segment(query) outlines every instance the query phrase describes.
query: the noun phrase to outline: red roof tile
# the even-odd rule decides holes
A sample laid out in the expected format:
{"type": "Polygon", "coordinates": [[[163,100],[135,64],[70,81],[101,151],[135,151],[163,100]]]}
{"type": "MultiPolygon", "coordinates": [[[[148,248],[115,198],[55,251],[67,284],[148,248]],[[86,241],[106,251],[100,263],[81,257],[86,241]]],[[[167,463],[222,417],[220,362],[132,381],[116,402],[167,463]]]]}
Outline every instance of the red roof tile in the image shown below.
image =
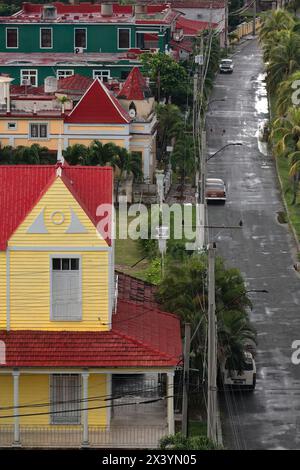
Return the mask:
{"type": "MultiPolygon", "coordinates": [[[[37,203],[56,177],[57,165],[22,165],[10,166],[0,165],[0,250],[6,250],[8,240],[17,228],[37,203]]],[[[113,176],[111,167],[92,167],[70,166],[65,165],[62,170],[62,177],[65,183],[96,226],[101,219],[95,215],[97,207],[101,204],[111,204],[112,200],[112,188],[113,176]]],[[[110,243],[109,238],[106,242],[110,243]]]]}
{"type": "Polygon", "coordinates": [[[71,112],[64,121],[68,123],[119,124],[130,123],[130,118],[128,114],[121,106],[115,97],[111,95],[105,85],[96,78],[91,85],[71,112]]]}
{"type": "Polygon", "coordinates": [[[6,348],[6,363],[3,367],[113,367],[173,367],[179,364],[181,360],[182,351],[179,320],[176,316],[155,310],[146,309],[134,303],[119,301],[118,313],[113,316],[113,329],[105,332],[87,331],[78,332],[66,331],[57,332],[49,331],[0,331],[0,340],[4,341],[6,348]]]}
{"type": "Polygon", "coordinates": [[[213,23],[200,21],[192,20],[185,18],[182,16],[177,20],[176,25],[176,29],[182,29],[183,31],[183,35],[186,36],[196,36],[199,32],[211,28],[209,27],[215,28],[219,25],[217,23],[213,23]]]}
{"type": "Polygon", "coordinates": [[[118,93],[118,98],[122,99],[131,100],[143,100],[151,95],[151,91],[138,67],[134,67],[129,74],[119,94],[118,93]]]}
{"type": "Polygon", "coordinates": [[[77,74],[64,78],[58,80],[58,92],[68,92],[66,91],[84,93],[91,85],[93,81],[91,78],[77,74]]]}
{"type": "Polygon", "coordinates": [[[142,303],[147,306],[153,308],[159,308],[159,306],[155,299],[156,286],[152,284],[136,278],[127,274],[117,271],[115,272],[118,276],[118,299],[126,301],[131,301],[137,303],[142,303]]]}

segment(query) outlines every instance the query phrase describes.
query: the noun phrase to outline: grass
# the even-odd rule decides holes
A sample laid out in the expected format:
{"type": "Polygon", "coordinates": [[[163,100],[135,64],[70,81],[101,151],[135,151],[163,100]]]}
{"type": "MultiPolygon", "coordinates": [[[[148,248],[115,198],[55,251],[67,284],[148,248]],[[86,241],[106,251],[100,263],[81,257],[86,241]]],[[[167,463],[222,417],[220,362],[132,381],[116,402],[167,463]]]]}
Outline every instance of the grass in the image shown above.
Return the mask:
{"type": "Polygon", "coordinates": [[[194,421],[190,420],[189,423],[189,435],[190,437],[199,436],[206,436],[207,432],[207,424],[206,422],[194,421]]]}
{"type": "Polygon", "coordinates": [[[289,174],[289,170],[288,159],[281,157],[277,157],[277,168],[281,182],[282,186],[282,191],[284,200],[285,200],[288,212],[288,217],[291,224],[294,228],[299,242],[300,239],[300,204],[299,202],[293,205],[291,204],[292,200],[291,184],[289,174]]]}

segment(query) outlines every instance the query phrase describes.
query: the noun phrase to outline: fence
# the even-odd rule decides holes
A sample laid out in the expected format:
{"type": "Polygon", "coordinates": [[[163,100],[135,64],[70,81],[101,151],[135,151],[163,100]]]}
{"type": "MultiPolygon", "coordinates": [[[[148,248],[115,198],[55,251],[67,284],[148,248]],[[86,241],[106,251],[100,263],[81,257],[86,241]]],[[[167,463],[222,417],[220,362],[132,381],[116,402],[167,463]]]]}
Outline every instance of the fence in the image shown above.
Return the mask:
{"type": "MultiPolygon", "coordinates": [[[[91,447],[120,448],[158,448],[160,439],[168,433],[167,425],[120,426],[115,426],[111,425],[110,428],[93,426],[89,427],[89,442],[91,447]]],[[[82,425],[74,426],[62,426],[61,430],[58,426],[30,426],[20,425],[20,438],[21,446],[27,448],[77,448],[81,447],[82,437],[82,425]]],[[[0,427],[0,448],[7,448],[13,445],[13,425],[5,425],[0,427]]]]}
{"type": "MultiPolygon", "coordinates": [[[[244,22],[238,25],[236,29],[229,34],[235,38],[229,41],[231,42],[229,43],[233,44],[238,41],[245,36],[252,34],[253,30],[253,21],[248,21],[250,22],[244,22]]],[[[258,16],[256,19],[256,28],[257,32],[260,29],[261,25],[261,20],[258,16]]]]}

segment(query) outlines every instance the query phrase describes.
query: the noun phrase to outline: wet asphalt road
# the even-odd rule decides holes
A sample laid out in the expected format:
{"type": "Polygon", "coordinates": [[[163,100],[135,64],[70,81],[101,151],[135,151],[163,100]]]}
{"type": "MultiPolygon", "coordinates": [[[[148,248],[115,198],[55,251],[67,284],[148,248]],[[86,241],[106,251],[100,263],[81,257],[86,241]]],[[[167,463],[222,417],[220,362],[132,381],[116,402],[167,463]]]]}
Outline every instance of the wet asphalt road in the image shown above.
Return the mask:
{"type": "Polygon", "coordinates": [[[273,159],[266,155],[265,148],[258,148],[257,130],[261,122],[267,117],[266,96],[262,80],[263,66],[261,54],[256,41],[251,40],[240,46],[240,51],[234,55],[235,68],[232,75],[218,75],[212,99],[226,99],[226,101],[211,103],[207,121],[208,155],[213,153],[228,142],[242,142],[244,147],[229,147],[208,163],[208,176],[221,177],[227,182],[228,198],[225,206],[209,206],[209,224],[236,225],[241,219],[244,224],[243,230],[211,230],[211,239],[216,240],[218,253],[225,257],[228,265],[235,266],[242,271],[249,289],[267,289],[270,294],[250,294],[254,306],[251,318],[258,332],[257,366],[258,370],[257,387],[254,393],[221,394],[220,399],[225,447],[231,449],[300,449],[300,366],[291,364],[291,345],[293,340],[300,339],[300,280],[293,267],[295,256],[294,243],[286,225],[280,225],[277,221],[277,212],[283,209],[273,159]]]}

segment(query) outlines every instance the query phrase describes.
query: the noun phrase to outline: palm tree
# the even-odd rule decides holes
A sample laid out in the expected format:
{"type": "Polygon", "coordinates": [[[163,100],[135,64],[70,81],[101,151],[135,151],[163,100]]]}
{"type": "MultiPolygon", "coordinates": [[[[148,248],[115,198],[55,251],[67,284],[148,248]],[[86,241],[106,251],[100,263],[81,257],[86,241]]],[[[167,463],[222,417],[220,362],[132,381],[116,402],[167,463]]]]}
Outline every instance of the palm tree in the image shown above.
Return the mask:
{"type": "Polygon", "coordinates": [[[295,26],[295,22],[291,14],[285,10],[281,9],[269,12],[264,15],[262,26],[260,30],[259,35],[260,41],[264,42],[268,37],[268,36],[276,31],[290,30],[295,26]]]}
{"type": "Polygon", "coordinates": [[[61,111],[63,115],[65,112],[65,104],[71,100],[65,95],[61,95],[63,96],[57,96],[56,98],[58,102],[59,102],[61,106],[61,111]]]}
{"type": "Polygon", "coordinates": [[[281,82],[287,79],[290,75],[298,70],[300,66],[300,35],[292,31],[284,31],[281,36],[280,43],[271,49],[269,56],[269,62],[267,66],[267,83],[270,93],[274,93],[281,82]]]}
{"type": "Polygon", "coordinates": [[[286,116],[288,109],[294,105],[298,104],[300,103],[294,102],[293,104],[293,98],[299,99],[298,97],[299,93],[295,91],[300,87],[296,85],[300,84],[300,83],[300,70],[294,73],[284,81],[280,83],[277,92],[277,96],[275,109],[277,116],[286,116]]]}
{"type": "Polygon", "coordinates": [[[111,162],[112,165],[115,169],[115,174],[117,182],[116,191],[116,202],[118,203],[119,196],[119,192],[120,184],[128,177],[132,176],[134,181],[138,181],[142,179],[143,174],[142,170],[142,166],[141,155],[137,153],[133,152],[129,152],[126,148],[116,147],[116,153],[114,157],[111,162]]]}
{"type": "Polygon", "coordinates": [[[176,139],[174,150],[171,155],[171,161],[173,169],[174,170],[179,172],[181,180],[181,190],[183,195],[184,186],[185,182],[185,178],[193,175],[195,171],[195,155],[194,142],[192,137],[181,131],[181,135],[176,139]]]}
{"type": "Polygon", "coordinates": [[[245,363],[244,351],[248,345],[253,346],[256,342],[256,333],[254,329],[250,324],[247,316],[246,316],[239,311],[228,311],[223,313],[219,313],[218,318],[218,356],[219,364],[228,360],[230,370],[242,370],[245,363]]]}
{"type": "Polygon", "coordinates": [[[111,142],[104,144],[98,140],[94,140],[89,147],[89,153],[87,161],[87,165],[94,165],[101,166],[110,165],[114,159],[117,154],[118,148],[115,144],[111,142]]]}
{"type": "Polygon", "coordinates": [[[68,149],[63,150],[63,155],[67,162],[71,165],[85,165],[88,160],[89,156],[89,149],[85,145],[79,144],[75,144],[73,145],[66,148],[68,149]]]}
{"type": "Polygon", "coordinates": [[[286,116],[280,117],[273,122],[272,126],[271,139],[273,140],[275,153],[279,156],[289,158],[290,174],[292,178],[292,191],[293,195],[292,200],[292,204],[296,203],[299,182],[300,170],[299,162],[300,156],[300,108],[290,107],[286,116]]]}
{"type": "MultiPolygon", "coordinates": [[[[196,255],[181,260],[180,264],[174,260],[168,263],[165,276],[158,288],[157,299],[166,311],[177,313],[180,317],[183,323],[190,322],[194,332],[198,328],[192,343],[192,357],[196,367],[200,369],[204,357],[207,319],[207,255],[196,255]]],[[[243,353],[246,343],[254,340],[254,331],[250,325],[247,312],[247,308],[251,306],[242,277],[238,270],[225,268],[223,260],[218,258],[216,262],[216,312],[218,321],[220,325],[219,346],[218,358],[228,357],[232,354],[239,367],[243,365],[244,358],[243,353]],[[234,322],[231,316],[238,317],[238,321],[234,322]],[[240,331],[236,326],[240,325],[240,331]]]]}
{"type": "Polygon", "coordinates": [[[183,117],[179,108],[175,105],[171,104],[165,105],[157,105],[156,110],[157,117],[158,121],[158,126],[157,130],[158,134],[157,140],[158,152],[158,160],[163,160],[167,145],[171,144],[172,139],[181,131],[184,125],[183,117]]]}
{"type": "Polygon", "coordinates": [[[48,157],[50,161],[51,160],[48,148],[46,147],[42,147],[38,144],[33,144],[29,147],[25,146],[19,146],[13,151],[12,156],[12,164],[32,164],[32,165],[36,164],[49,163],[49,162],[44,160],[48,157]]]}

